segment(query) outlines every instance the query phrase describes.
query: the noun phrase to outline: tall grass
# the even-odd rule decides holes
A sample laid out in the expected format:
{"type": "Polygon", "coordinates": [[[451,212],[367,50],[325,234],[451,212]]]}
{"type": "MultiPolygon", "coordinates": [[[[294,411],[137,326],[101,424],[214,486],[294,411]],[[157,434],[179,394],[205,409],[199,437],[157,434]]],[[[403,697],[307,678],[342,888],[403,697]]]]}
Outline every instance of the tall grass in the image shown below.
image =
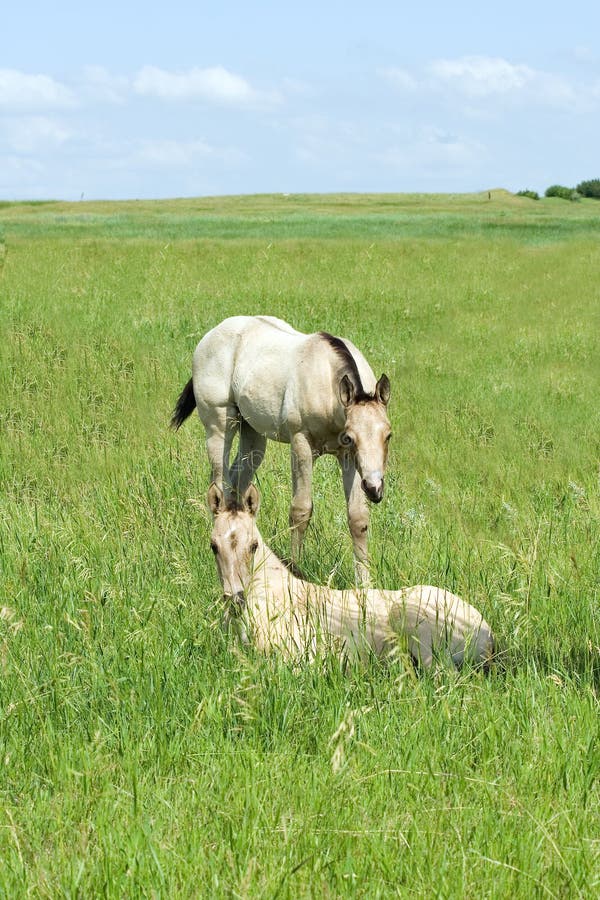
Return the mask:
{"type": "MultiPolygon", "coordinates": [[[[0,560],[1,891],[6,895],[83,896],[592,896],[599,880],[598,695],[600,672],[599,584],[600,558],[598,357],[600,258],[594,217],[577,235],[566,227],[541,244],[535,237],[538,204],[517,207],[527,234],[498,239],[497,229],[468,225],[486,199],[420,199],[423,230],[399,237],[390,218],[374,236],[364,216],[382,212],[373,198],[295,198],[303,230],[248,238],[243,226],[250,201],[222,200],[221,216],[232,220],[230,237],[192,236],[198,222],[160,223],[178,204],[140,208],[134,234],[112,226],[121,208],[104,206],[91,231],[73,224],[80,208],[54,210],[65,222],[44,220],[48,207],[0,209],[8,249],[0,285],[4,333],[0,348],[0,560]],[[393,441],[386,501],[372,513],[373,580],[388,587],[424,581],[447,586],[478,605],[499,636],[500,664],[488,679],[471,673],[419,676],[400,662],[341,670],[330,660],[299,670],[237,650],[221,633],[218,583],[208,545],[210,524],[204,504],[208,470],[200,423],[191,420],[176,436],[166,429],[171,408],[189,373],[191,353],[202,333],[227,315],[241,312],[278,314],[303,330],[326,329],[356,341],[377,371],[391,376],[393,441]],[[437,225],[448,214],[465,220],[458,233],[437,225]]],[[[340,477],[332,460],[320,460],[315,475],[315,509],[302,565],[312,578],[344,587],[353,577],[340,477]]],[[[261,530],[276,550],[288,552],[289,462],[287,448],[271,444],[260,472],[261,530]]],[[[485,214],[500,225],[511,200],[501,200],[485,214]]],[[[276,219],[282,201],[254,201],[276,219]]]]}
{"type": "Polygon", "coordinates": [[[117,239],[194,240],[205,238],[282,240],[287,239],[379,239],[492,237],[507,238],[529,243],[576,239],[598,233],[600,222],[597,204],[592,200],[574,204],[554,198],[535,202],[500,191],[469,195],[268,195],[163,201],[125,201],[117,203],[5,203],[0,209],[9,236],[75,239],[106,237],[117,239]]]}

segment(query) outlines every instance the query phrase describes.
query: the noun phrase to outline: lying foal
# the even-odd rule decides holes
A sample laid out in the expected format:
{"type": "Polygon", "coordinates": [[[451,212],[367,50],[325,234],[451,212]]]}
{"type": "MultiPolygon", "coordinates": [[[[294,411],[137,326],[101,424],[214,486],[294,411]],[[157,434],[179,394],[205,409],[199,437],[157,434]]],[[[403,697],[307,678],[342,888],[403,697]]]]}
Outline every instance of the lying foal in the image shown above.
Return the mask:
{"type": "Polygon", "coordinates": [[[313,658],[320,650],[331,649],[343,655],[364,654],[367,650],[383,657],[398,645],[407,647],[412,659],[426,668],[439,661],[448,661],[458,668],[464,661],[486,666],[490,663],[494,650],[494,640],[490,627],[477,610],[459,597],[440,588],[422,585],[392,591],[371,589],[337,590],[305,581],[295,576],[266,545],[255,523],[260,497],[254,485],[249,486],[240,501],[226,501],[220,487],[213,483],[208,491],[208,503],[213,516],[211,543],[223,589],[226,625],[236,631],[243,642],[252,642],[263,652],[278,650],[287,658],[313,658]]]}

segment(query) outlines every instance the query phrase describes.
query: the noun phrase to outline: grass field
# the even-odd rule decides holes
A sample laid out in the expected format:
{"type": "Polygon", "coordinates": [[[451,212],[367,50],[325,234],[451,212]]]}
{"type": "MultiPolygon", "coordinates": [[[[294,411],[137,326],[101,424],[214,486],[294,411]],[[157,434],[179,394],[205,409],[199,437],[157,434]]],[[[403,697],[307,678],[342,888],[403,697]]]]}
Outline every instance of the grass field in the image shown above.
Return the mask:
{"type": "MultiPolygon", "coordinates": [[[[6,249],[0,282],[0,563],[0,895],[81,897],[592,897],[600,891],[600,239],[600,204],[593,202],[529,201],[498,191],[470,196],[291,196],[106,204],[2,204],[0,234],[6,249]],[[166,428],[174,402],[189,376],[192,350],[206,329],[233,313],[274,313],[303,330],[323,329],[351,338],[392,382],[392,442],[386,501],[372,512],[373,581],[386,588],[424,581],[451,588],[479,607],[498,635],[501,660],[492,675],[440,672],[419,677],[402,661],[341,671],[331,660],[299,670],[237,650],[219,631],[219,587],[208,541],[210,522],[203,503],[209,478],[201,425],[194,418],[176,435],[166,428]]],[[[333,460],[316,464],[314,513],[302,563],[309,577],[341,587],[352,583],[352,558],[340,480],[333,460]]],[[[289,458],[286,447],[271,445],[259,474],[261,531],[275,549],[288,553],[289,458]]]]}

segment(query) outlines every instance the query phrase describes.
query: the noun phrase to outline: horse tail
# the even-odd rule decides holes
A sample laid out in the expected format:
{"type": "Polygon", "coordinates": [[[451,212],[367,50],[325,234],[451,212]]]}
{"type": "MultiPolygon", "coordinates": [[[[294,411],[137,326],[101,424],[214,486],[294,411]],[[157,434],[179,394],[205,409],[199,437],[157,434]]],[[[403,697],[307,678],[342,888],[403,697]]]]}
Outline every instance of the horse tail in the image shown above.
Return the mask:
{"type": "Polygon", "coordinates": [[[171,427],[176,430],[178,429],[194,410],[196,406],[196,402],[194,394],[192,377],[183,389],[177,401],[170,423],[171,427]]]}

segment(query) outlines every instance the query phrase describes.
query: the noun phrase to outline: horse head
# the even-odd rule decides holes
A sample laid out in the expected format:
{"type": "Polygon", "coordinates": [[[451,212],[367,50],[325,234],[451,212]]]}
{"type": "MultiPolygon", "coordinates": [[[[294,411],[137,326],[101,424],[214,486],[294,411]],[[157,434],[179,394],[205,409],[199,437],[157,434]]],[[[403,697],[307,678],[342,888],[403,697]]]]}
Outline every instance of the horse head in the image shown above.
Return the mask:
{"type": "Polygon", "coordinates": [[[384,373],[378,381],[373,395],[359,392],[351,378],[346,374],[340,379],[339,392],[340,400],[344,408],[346,417],[344,429],[337,438],[342,449],[352,460],[361,477],[361,486],[367,498],[373,502],[378,503],[382,500],[384,489],[384,475],[387,463],[389,441],[391,436],[391,430],[387,410],[390,394],[390,381],[384,373]]]}
{"type": "Polygon", "coordinates": [[[222,490],[217,484],[211,483],[207,497],[208,505],[213,517],[213,527],[211,537],[211,549],[214,555],[220,580],[222,585],[225,608],[225,625],[239,618],[246,608],[247,595],[253,576],[255,555],[260,543],[260,536],[256,524],[256,516],[260,503],[259,492],[252,483],[240,499],[226,499],[222,490]]]}

